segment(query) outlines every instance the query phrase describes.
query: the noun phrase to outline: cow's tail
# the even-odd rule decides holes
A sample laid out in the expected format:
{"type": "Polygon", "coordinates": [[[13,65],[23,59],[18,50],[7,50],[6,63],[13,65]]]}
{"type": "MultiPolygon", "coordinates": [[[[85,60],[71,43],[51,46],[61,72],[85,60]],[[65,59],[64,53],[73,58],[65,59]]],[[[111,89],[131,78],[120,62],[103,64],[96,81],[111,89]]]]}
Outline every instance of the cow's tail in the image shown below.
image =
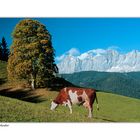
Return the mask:
{"type": "Polygon", "coordinates": [[[99,110],[98,99],[97,98],[97,94],[95,92],[95,98],[97,105],[97,110],[99,110]]]}

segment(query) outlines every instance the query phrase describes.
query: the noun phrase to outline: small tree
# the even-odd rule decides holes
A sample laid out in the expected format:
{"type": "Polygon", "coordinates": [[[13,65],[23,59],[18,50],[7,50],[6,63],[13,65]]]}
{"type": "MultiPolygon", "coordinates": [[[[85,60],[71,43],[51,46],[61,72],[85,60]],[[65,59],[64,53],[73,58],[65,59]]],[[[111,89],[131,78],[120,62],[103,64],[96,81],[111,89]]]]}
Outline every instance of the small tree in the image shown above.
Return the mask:
{"type": "Polygon", "coordinates": [[[3,36],[1,44],[2,48],[2,60],[4,61],[8,61],[9,50],[5,39],[3,36]]]}
{"type": "Polygon", "coordinates": [[[0,60],[2,60],[2,47],[0,42],[0,60]]]}
{"type": "Polygon", "coordinates": [[[54,70],[54,50],[52,46],[51,40],[51,36],[45,26],[39,22],[35,20],[27,19],[20,21],[16,26],[13,32],[13,42],[10,50],[10,54],[8,62],[8,75],[9,79],[24,79],[28,81],[31,85],[31,86],[33,90],[36,86],[39,87],[44,87],[51,79],[57,71],[54,70]]]}

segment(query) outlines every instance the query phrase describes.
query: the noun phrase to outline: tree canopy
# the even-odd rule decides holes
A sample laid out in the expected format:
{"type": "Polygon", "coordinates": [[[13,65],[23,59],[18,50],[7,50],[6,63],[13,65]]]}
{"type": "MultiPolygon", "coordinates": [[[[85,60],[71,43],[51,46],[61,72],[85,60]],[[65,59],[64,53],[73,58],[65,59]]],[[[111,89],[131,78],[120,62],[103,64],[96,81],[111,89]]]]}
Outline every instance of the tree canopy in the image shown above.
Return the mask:
{"type": "Polygon", "coordinates": [[[58,69],[55,63],[54,58],[55,54],[54,53],[54,49],[52,45],[50,33],[48,31],[45,26],[38,21],[29,19],[24,19],[26,20],[21,20],[16,26],[12,34],[13,40],[10,50],[10,54],[8,62],[8,75],[9,79],[13,80],[16,79],[24,79],[28,81],[31,85],[33,89],[37,86],[38,87],[48,86],[50,81],[56,75],[54,74],[58,72],[58,69]]]}

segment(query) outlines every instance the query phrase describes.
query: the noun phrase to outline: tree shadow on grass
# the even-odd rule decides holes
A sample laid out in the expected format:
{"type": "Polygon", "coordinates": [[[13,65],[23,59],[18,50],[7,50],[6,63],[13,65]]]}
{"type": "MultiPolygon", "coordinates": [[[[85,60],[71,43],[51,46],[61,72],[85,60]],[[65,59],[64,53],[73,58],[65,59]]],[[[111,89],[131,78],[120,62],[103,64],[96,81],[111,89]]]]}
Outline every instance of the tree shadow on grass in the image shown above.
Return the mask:
{"type": "Polygon", "coordinates": [[[52,80],[50,85],[49,86],[50,90],[53,91],[60,91],[62,88],[67,87],[79,87],[66,80],[63,78],[57,77],[52,80]]]}
{"type": "Polygon", "coordinates": [[[0,78],[0,85],[4,84],[5,82],[6,84],[6,79],[2,78],[0,78]]]}
{"type": "Polygon", "coordinates": [[[18,89],[14,90],[11,88],[7,88],[9,89],[1,89],[0,92],[1,97],[2,96],[11,97],[9,98],[14,98],[25,101],[35,103],[39,103],[43,101],[46,101],[46,99],[44,99],[40,96],[42,95],[36,95],[31,93],[31,90],[26,90],[18,89]]]}

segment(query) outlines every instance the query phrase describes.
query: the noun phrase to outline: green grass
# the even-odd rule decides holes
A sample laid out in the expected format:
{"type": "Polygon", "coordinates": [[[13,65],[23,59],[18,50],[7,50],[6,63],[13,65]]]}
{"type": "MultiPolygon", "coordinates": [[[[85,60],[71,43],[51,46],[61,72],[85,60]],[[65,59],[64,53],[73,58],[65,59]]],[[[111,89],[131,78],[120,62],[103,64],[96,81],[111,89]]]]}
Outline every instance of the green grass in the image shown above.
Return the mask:
{"type": "MultiPolygon", "coordinates": [[[[96,108],[96,103],[94,103],[94,113],[93,111],[94,117],[92,118],[87,118],[88,112],[83,106],[78,106],[74,105],[73,108],[73,114],[69,114],[69,110],[68,107],[60,106],[54,111],[50,111],[50,104],[53,99],[54,99],[58,92],[51,91],[46,91],[46,94],[43,94],[43,96],[40,96],[40,99],[46,100],[39,103],[32,103],[23,101],[16,99],[0,96],[0,122],[140,122],[140,100],[111,94],[107,93],[99,92],[97,94],[98,97],[100,110],[98,112],[96,108]]],[[[36,91],[41,93],[41,89],[40,91],[36,91]]]]}

